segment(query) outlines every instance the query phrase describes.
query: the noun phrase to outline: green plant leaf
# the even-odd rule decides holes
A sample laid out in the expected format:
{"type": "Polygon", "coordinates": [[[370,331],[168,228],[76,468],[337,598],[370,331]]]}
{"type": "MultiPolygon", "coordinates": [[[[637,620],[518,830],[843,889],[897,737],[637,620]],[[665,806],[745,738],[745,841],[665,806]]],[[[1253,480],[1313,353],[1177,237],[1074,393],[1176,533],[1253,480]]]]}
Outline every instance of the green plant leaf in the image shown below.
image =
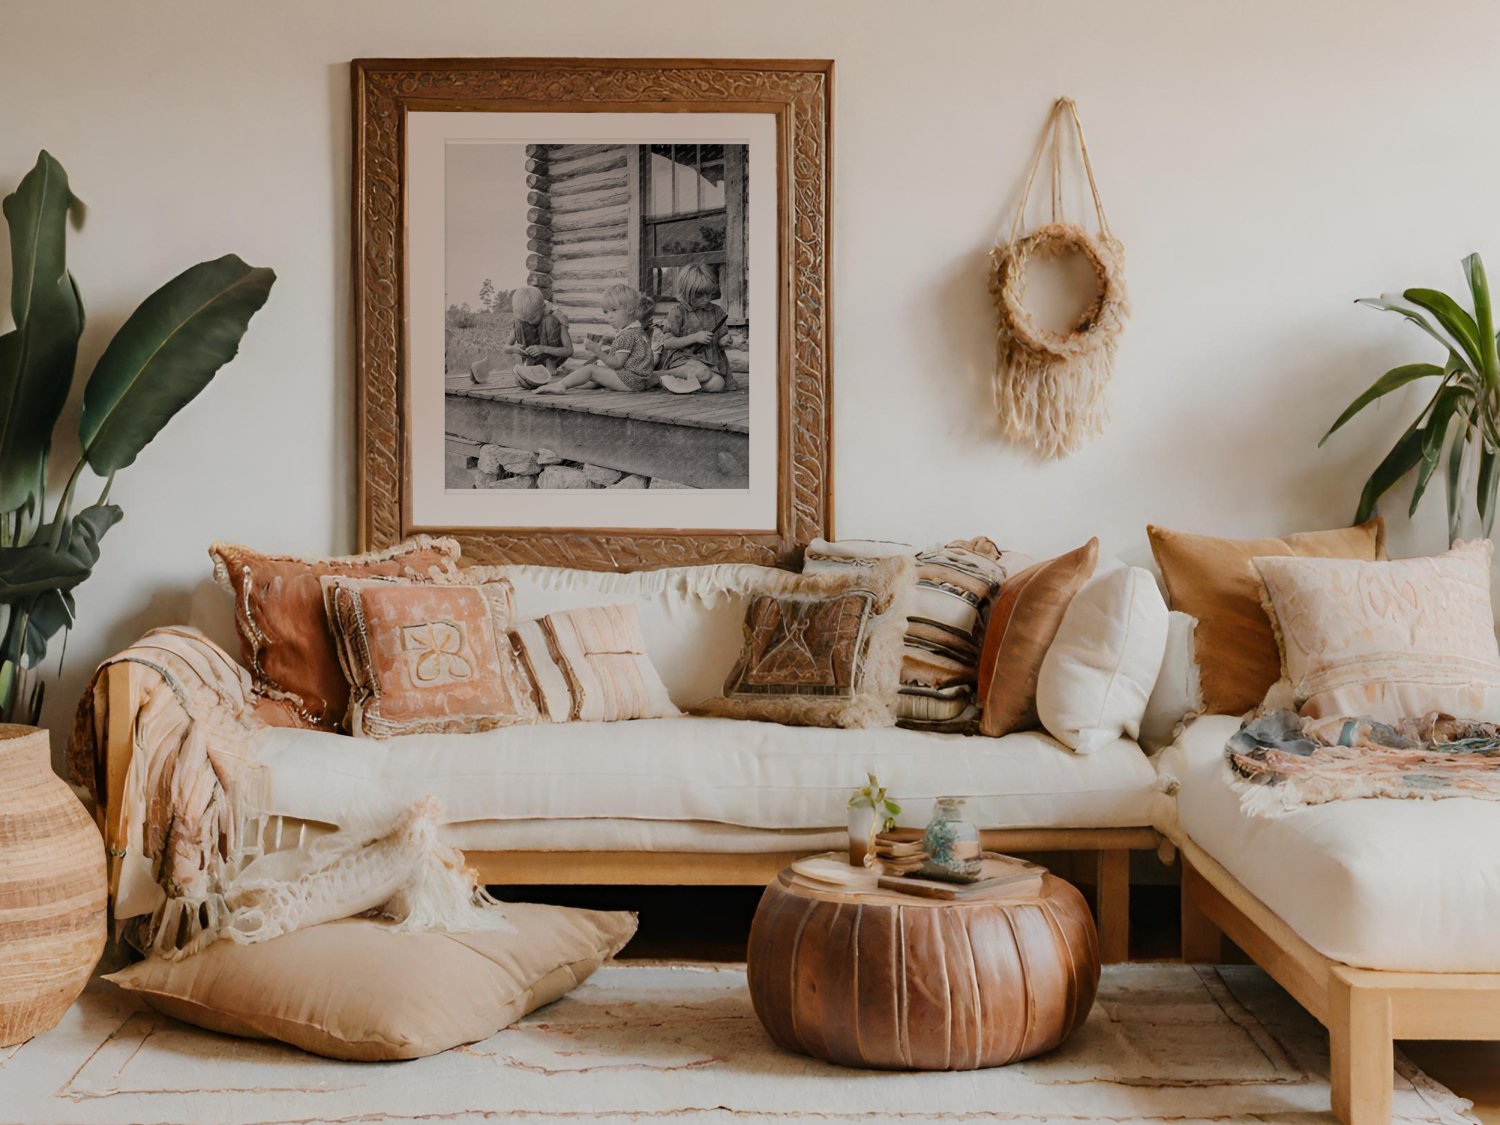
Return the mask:
{"type": "Polygon", "coordinates": [[[1463,346],[1463,350],[1476,372],[1484,372],[1484,352],[1480,339],[1479,330],[1472,316],[1448,295],[1436,290],[1424,288],[1410,288],[1403,293],[1405,299],[1430,312],[1440,325],[1463,346]]]}
{"type": "Polygon", "coordinates": [[[1422,460],[1423,431],[1413,423],[1400,438],[1370,476],[1362,492],[1354,523],[1363,523],[1375,513],[1378,500],[1399,480],[1422,460]]]}
{"type": "Polygon", "coordinates": [[[1439,391],[1432,403],[1426,421],[1421,428],[1421,459],[1417,468],[1418,473],[1409,507],[1408,516],[1414,515],[1431,477],[1436,469],[1454,417],[1469,404],[1470,396],[1468,391],[1462,387],[1448,386],[1439,391]]]}
{"type": "Polygon", "coordinates": [[[44,150],[34,167],[2,204],[11,240],[12,276],[11,309],[16,328],[0,337],[0,511],[13,512],[38,495],[53,429],[69,394],[84,317],[76,288],[66,269],[65,245],[68,210],[74,204],[64,169],[44,150]]]}
{"type": "Polygon", "coordinates": [[[1448,537],[1450,545],[1457,540],[1461,523],[1463,498],[1461,488],[1464,451],[1470,439],[1472,430],[1477,423],[1478,407],[1474,406],[1470,411],[1467,426],[1456,435],[1450,445],[1446,477],[1446,502],[1448,522],[1448,537]]]}
{"type": "Polygon", "coordinates": [[[1477,502],[1484,535],[1489,536],[1492,531],[1495,514],[1496,485],[1500,485],[1500,473],[1496,472],[1500,464],[1500,456],[1488,448],[1483,448],[1480,452],[1477,491],[1477,502]]]}
{"type": "Polygon", "coordinates": [[[1378,379],[1349,405],[1318,443],[1320,447],[1327,441],[1329,437],[1367,406],[1382,397],[1418,379],[1445,375],[1445,369],[1429,363],[1419,363],[1399,366],[1390,370],[1378,379]]]}
{"type": "Polygon", "coordinates": [[[0,548],[0,600],[11,602],[24,597],[50,590],[69,590],[88,577],[91,568],[63,550],[54,550],[46,543],[34,543],[24,546],[0,548]]]}
{"type": "Polygon", "coordinates": [[[1396,313],[1419,327],[1450,352],[1460,354],[1463,350],[1462,344],[1453,336],[1430,319],[1425,311],[1406,300],[1403,296],[1392,294],[1385,294],[1378,298],[1364,298],[1356,300],[1356,304],[1396,313]]]}
{"type": "Polygon", "coordinates": [[[80,440],[88,465],[101,477],[128,466],[181,408],[194,398],[235,354],[251,317],[266,301],[276,276],[271,269],[250,267],[233,254],[191,267],[146,298],[116,334],[97,363],[86,386],[80,423],[80,440]]]}
{"type": "Polygon", "coordinates": [[[1480,255],[1475,251],[1464,258],[1462,264],[1474,305],[1475,318],[1484,360],[1483,373],[1487,386],[1493,389],[1500,386],[1500,354],[1497,349],[1492,303],[1487,282],[1487,276],[1480,255]]]}

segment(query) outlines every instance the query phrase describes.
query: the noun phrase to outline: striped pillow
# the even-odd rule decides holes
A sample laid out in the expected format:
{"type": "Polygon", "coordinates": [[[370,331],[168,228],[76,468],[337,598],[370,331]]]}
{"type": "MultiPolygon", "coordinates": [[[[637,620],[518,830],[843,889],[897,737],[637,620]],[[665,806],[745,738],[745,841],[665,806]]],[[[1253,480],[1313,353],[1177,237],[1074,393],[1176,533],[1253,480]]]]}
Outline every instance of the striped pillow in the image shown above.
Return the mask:
{"type": "Polygon", "coordinates": [[[605,722],[641,718],[674,717],[680,715],[645,651],[635,604],[625,603],[555,613],[518,625],[510,634],[516,651],[535,686],[539,711],[553,722],[605,722]]]}
{"type": "Polygon", "coordinates": [[[990,539],[978,536],[922,551],[905,544],[872,541],[816,541],[805,550],[804,573],[872,566],[879,558],[909,554],[917,560],[917,584],[907,621],[900,690],[897,700],[897,725],[927,730],[972,731],[978,718],[975,691],[980,650],[989,608],[1004,579],[1028,565],[1030,560],[1014,552],[1002,552],[990,539]]]}

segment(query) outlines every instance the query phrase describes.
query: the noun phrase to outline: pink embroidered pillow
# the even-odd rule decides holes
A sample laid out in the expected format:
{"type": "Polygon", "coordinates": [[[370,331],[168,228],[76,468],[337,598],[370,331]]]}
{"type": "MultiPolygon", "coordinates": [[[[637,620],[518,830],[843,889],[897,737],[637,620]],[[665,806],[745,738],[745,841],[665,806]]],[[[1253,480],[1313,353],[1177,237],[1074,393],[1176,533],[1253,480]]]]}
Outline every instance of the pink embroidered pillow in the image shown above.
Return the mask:
{"type": "Polygon", "coordinates": [[[672,717],[680,715],[645,651],[635,605],[629,603],[557,612],[517,626],[512,635],[515,649],[533,683],[542,715],[554,722],[582,721],[603,722],[643,718],[672,717]]]}
{"type": "Polygon", "coordinates": [[[512,586],[504,580],[476,584],[408,582],[377,579],[360,580],[333,576],[322,579],[327,614],[350,691],[349,728],[354,735],[381,738],[421,732],[466,733],[540,721],[531,686],[513,654],[507,631],[512,611],[512,586]]]}

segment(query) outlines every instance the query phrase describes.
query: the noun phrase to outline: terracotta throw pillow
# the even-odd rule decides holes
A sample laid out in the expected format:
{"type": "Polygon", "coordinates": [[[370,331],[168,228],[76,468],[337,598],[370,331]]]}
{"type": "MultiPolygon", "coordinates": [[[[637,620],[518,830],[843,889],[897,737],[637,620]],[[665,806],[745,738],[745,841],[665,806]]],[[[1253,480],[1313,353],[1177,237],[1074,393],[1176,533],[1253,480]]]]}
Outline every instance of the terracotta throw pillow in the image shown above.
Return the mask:
{"type": "Polygon", "coordinates": [[[636,930],[635,914],[508,902],[503,909],[516,932],[393,932],[389,922],[362,918],[326,923],[257,944],[221,940],[178,962],[152,958],[106,977],[163,1014],[212,1031],[249,1038],[279,1040],[316,1054],[343,1060],[376,1061],[419,1058],[490,1037],[529,1012],[565,995],[626,944],[636,930]]]}
{"type": "Polygon", "coordinates": [[[1062,556],[1036,564],[1006,581],[991,611],[979,667],[978,684],[981,707],[979,733],[995,737],[1040,726],[1035,700],[1040,668],[1073,598],[1093,574],[1097,561],[1098,541],[1096,537],[1083,546],[1062,556]]]}
{"type": "Polygon", "coordinates": [[[878,558],[910,553],[917,561],[916,585],[910,600],[897,705],[897,726],[940,731],[972,730],[978,715],[975,688],[984,624],[993,600],[1005,579],[1032,560],[1001,550],[988,538],[978,537],[920,551],[907,545],[870,541],[814,541],[804,550],[804,573],[822,573],[869,566],[878,558]]]}
{"type": "Polygon", "coordinates": [[[1442,556],[1377,562],[1269,557],[1254,560],[1265,585],[1266,603],[1284,654],[1285,678],[1268,702],[1298,706],[1303,715],[1315,718],[1366,717],[1389,724],[1438,712],[1467,720],[1500,722],[1500,651],[1495,638],[1490,587],[1492,545],[1487,540],[1458,545],[1442,556]]]}
{"type": "Polygon", "coordinates": [[[915,573],[914,559],[903,556],[872,561],[870,566],[777,580],[773,591],[753,595],[745,612],[743,649],[724,686],[724,698],[710,702],[702,710],[707,714],[796,725],[836,727],[880,727],[894,724],[908,604],[915,573]]]}
{"type": "Polygon", "coordinates": [[[435,574],[451,573],[460,550],[457,541],[420,536],[384,551],[325,559],[314,559],[267,554],[241,546],[215,542],[210,548],[216,582],[232,595],[242,656],[259,693],[289,705],[283,713],[311,727],[332,731],[340,726],[347,710],[348,689],[324,609],[322,576],[427,578],[435,574]]]}
{"type": "Polygon", "coordinates": [[[512,611],[512,586],[504,580],[475,584],[408,582],[394,579],[354,579],[331,576],[322,579],[326,610],[350,692],[348,728],[355,736],[382,738],[415,733],[470,733],[540,721],[530,682],[513,653],[508,632],[512,611]]]}
{"type": "Polygon", "coordinates": [[[1235,540],[1185,533],[1148,525],[1147,532],[1166,589],[1169,608],[1195,616],[1199,623],[1195,636],[1204,711],[1237,716],[1257,707],[1282,670],[1270,622],[1261,604],[1261,583],[1251,560],[1264,556],[1320,557],[1374,561],[1384,557],[1384,523],[1379,516],[1355,527],[1326,531],[1299,533],[1277,538],[1235,540]]]}
{"type": "Polygon", "coordinates": [[[533,685],[542,716],[553,722],[605,722],[680,715],[645,651],[635,604],[625,603],[555,613],[517,626],[511,635],[515,649],[533,685]]]}

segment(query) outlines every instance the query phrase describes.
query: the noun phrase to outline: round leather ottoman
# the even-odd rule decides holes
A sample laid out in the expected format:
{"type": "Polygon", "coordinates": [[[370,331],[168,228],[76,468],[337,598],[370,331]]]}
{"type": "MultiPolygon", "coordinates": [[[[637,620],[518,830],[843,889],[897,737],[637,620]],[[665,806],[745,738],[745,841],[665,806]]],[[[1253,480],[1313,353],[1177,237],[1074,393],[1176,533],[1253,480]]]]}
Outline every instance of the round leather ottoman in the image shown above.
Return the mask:
{"type": "Polygon", "coordinates": [[[809,883],[787,868],[768,887],[755,914],[748,951],[748,979],[754,1010],[772,1039],[785,1048],[849,1066],[910,1070],[964,1070],[1004,1065],[1047,1051],[1063,1042],[1086,1018],[1096,993],[1100,974],[1097,932],[1084,899],[1073,886],[1047,873],[1039,893],[1022,897],[977,897],[960,900],[929,900],[891,891],[846,891],[809,883]]]}

